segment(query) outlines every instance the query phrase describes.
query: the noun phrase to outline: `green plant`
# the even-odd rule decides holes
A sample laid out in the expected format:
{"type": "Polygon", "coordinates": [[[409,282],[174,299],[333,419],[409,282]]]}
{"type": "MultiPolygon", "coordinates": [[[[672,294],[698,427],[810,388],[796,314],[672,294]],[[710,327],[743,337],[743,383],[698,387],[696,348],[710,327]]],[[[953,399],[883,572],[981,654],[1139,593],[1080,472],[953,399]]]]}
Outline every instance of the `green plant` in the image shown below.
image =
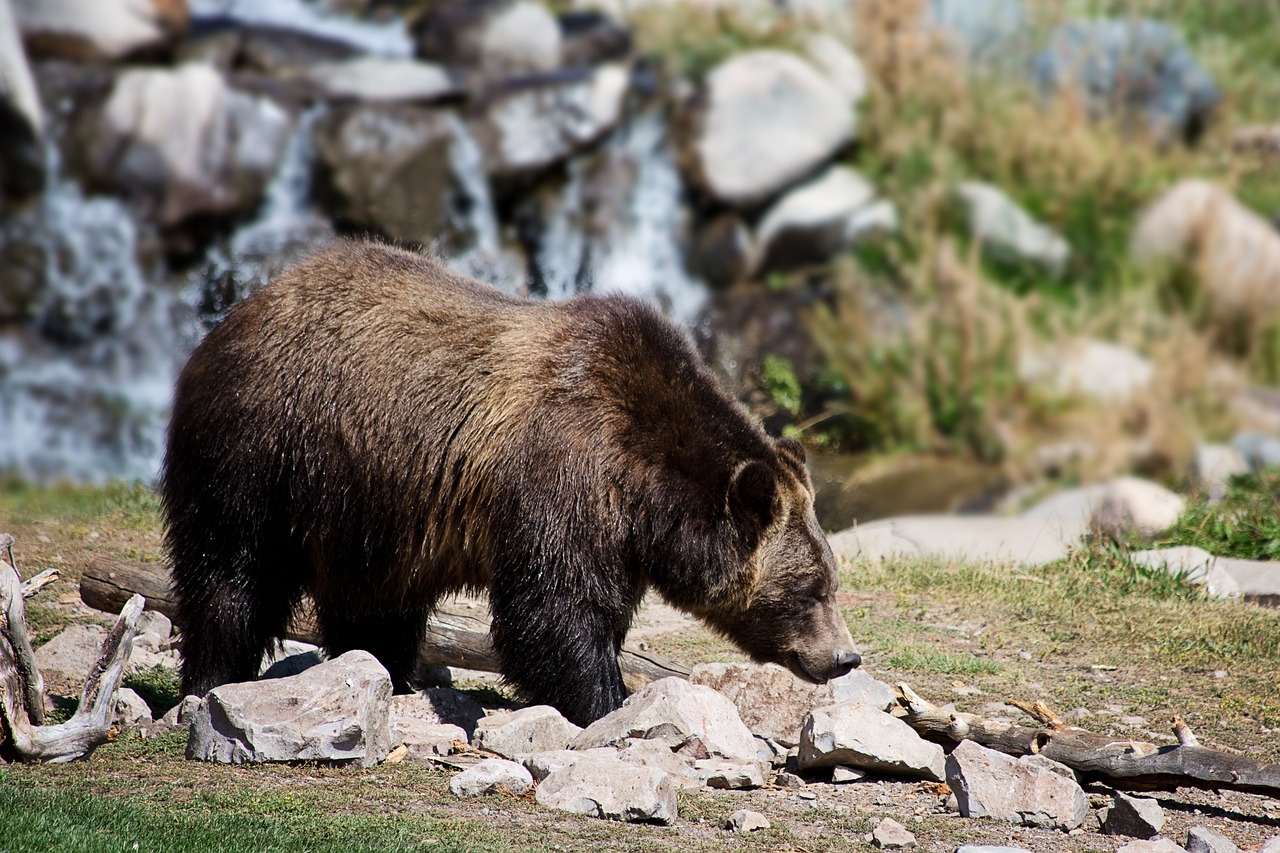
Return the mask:
{"type": "Polygon", "coordinates": [[[1215,504],[1202,497],[1194,498],[1175,524],[1157,544],[1162,547],[1189,545],[1199,547],[1218,556],[1256,560],[1280,560],[1280,470],[1232,478],[1226,498],[1215,504]]]}
{"type": "Polygon", "coordinates": [[[764,356],[761,369],[761,378],[768,394],[779,409],[794,416],[800,412],[802,404],[802,390],[800,381],[792,364],[785,358],[769,354],[764,356]]]}
{"type": "Polygon", "coordinates": [[[128,672],[122,680],[122,685],[135,691],[148,705],[154,718],[158,718],[180,703],[182,698],[180,678],[176,670],[167,666],[158,665],[150,667],[140,667],[128,672]]]}

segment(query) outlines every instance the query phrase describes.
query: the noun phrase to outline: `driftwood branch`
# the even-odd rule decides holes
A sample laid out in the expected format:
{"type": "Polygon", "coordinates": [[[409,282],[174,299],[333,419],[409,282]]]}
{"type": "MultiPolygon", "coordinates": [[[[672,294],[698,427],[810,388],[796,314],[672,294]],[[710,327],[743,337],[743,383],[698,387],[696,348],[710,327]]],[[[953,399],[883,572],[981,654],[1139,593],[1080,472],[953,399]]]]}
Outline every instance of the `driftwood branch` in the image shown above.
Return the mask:
{"type": "Polygon", "coordinates": [[[1038,754],[1070,767],[1088,781],[1097,781],[1124,790],[1174,790],[1179,787],[1234,790],[1280,798],[1280,766],[1202,747],[1184,721],[1176,717],[1172,725],[1179,743],[1175,746],[1158,747],[1154,744],[1105,736],[1068,724],[1041,703],[1030,707],[1018,704],[1042,725],[1030,727],[987,720],[977,715],[942,710],[918,695],[906,683],[896,685],[897,702],[906,712],[905,719],[920,735],[950,744],[966,740],[1015,756],[1038,754]]]}
{"type": "MultiPolygon", "coordinates": [[[[102,559],[85,568],[80,587],[82,599],[89,607],[113,612],[130,594],[139,593],[147,598],[147,606],[173,618],[176,613],[176,602],[170,588],[167,566],[102,559]]],[[[489,634],[489,620],[481,616],[437,611],[428,622],[419,660],[421,665],[441,665],[493,672],[501,671],[489,634]]],[[[667,658],[624,645],[619,660],[625,684],[632,691],[652,681],[671,676],[688,679],[690,669],[667,658]]],[[[296,615],[287,632],[288,639],[317,644],[320,639],[313,613],[307,604],[296,615]]]]}
{"type": "Polygon", "coordinates": [[[60,573],[57,568],[50,568],[36,575],[24,582],[22,586],[22,594],[24,599],[28,599],[32,597],[46,586],[59,579],[60,573]]]}
{"type": "Polygon", "coordinates": [[[25,625],[23,585],[15,569],[7,562],[0,560],[0,729],[6,739],[3,750],[24,761],[62,762],[86,757],[97,747],[111,738],[116,692],[124,671],[145,603],[141,595],[132,596],[125,605],[116,623],[103,641],[99,658],[89,671],[77,710],[69,721],[56,725],[45,725],[43,683],[35,663],[25,625]]]}

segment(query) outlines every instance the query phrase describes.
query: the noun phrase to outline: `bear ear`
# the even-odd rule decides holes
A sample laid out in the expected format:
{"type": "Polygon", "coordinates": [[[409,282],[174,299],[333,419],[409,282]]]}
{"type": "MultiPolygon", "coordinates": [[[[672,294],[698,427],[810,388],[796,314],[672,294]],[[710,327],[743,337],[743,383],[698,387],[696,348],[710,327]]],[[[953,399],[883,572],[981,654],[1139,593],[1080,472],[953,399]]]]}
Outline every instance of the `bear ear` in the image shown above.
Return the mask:
{"type": "Polygon", "coordinates": [[[774,444],[780,461],[792,469],[803,481],[807,473],[807,455],[803,444],[794,438],[782,437],[775,440],[774,444]]]}
{"type": "Polygon", "coordinates": [[[780,498],[778,486],[774,473],[763,462],[749,461],[740,466],[730,482],[728,498],[729,509],[733,517],[751,520],[760,531],[770,526],[776,518],[780,509],[780,498]]]}

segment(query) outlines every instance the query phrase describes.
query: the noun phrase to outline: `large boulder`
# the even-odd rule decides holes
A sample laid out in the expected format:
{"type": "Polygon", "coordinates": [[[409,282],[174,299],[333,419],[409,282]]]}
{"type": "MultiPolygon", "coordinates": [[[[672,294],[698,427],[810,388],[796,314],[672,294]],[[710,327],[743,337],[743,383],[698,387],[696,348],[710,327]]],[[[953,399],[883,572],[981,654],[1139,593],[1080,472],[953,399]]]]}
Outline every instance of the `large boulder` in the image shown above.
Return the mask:
{"type": "Polygon", "coordinates": [[[385,758],[390,750],[389,710],[392,688],[387,670],[366,651],[353,651],[292,677],[223,685],[207,694],[192,718],[186,756],[190,759],[234,763],[316,760],[371,766],[385,758]]]}
{"type": "Polygon", "coordinates": [[[1064,558],[1089,530],[1088,520],[1076,518],[1049,519],[982,516],[919,515],[876,520],[835,534],[828,540],[836,556],[880,560],[922,557],[979,562],[1042,565],[1064,558]]]}
{"type": "Polygon", "coordinates": [[[549,79],[498,90],[475,109],[480,115],[469,124],[485,155],[485,167],[495,178],[510,178],[534,174],[566,159],[576,152],[600,140],[620,122],[630,81],[630,72],[625,65],[613,64],[591,69],[580,69],[549,79]]]}
{"type": "Polygon", "coordinates": [[[293,126],[289,114],[271,100],[233,89],[215,69],[194,63],[173,69],[132,68],[120,73],[102,109],[87,111],[79,127],[81,166],[92,186],[129,198],[164,229],[174,229],[195,218],[234,217],[252,212],[262,199],[264,187],[277,168],[285,141],[293,126]]]}
{"type": "Polygon", "coordinates": [[[0,135],[0,197],[23,198],[38,192],[44,184],[45,170],[43,143],[44,133],[44,118],[37,89],[23,49],[20,33],[8,0],[0,0],[0,127],[5,129],[0,135]]]}
{"type": "Polygon", "coordinates": [[[430,3],[412,25],[418,56],[430,60],[479,70],[494,76],[534,74],[552,71],[560,66],[562,59],[562,36],[559,23],[542,4],[525,0],[474,0],[464,3],[430,3]]]}
{"type": "Polygon", "coordinates": [[[1139,262],[1181,266],[1194,272],[1204,295],[1206,305],[1213,313],[1230,318],[1246,319],[1280,310],[1280,235],[1264,218],[1238,202],[1226,189],[1203,180],[1187,179],[1173,186],[1143,212],[1133,235],[1130,251],[1139,262]]]}
{"type": "Polygon", "coordinates": [[[690,168],[697,184],[713,198],[734,206],[751,207],[765,201],[816,170],[854,137],[854,114],[845,91],[799,56],[775,50],[758,50],[740,53],[715,67],[705,78],[705,89],[691,119],[685,144],[690,168]]]}
{"type": "Polygon", "coordinates": [[[903,777],[939,781],[944,779],[944,755],[941,747],[922,738],[906,723],[878,708],[855,700],[824,708],[814,709],[806,719],[801,734],[798,757],[800,766],[807,769],[831,767],[842,765],[882,772],[903,777]]]}
{"type": "Polygon", "coordinates": [[[891,202],[878,200],[874,187],[849,167],[834,165],[809,181],[790,190],[767,210],[757,229],[757,240],[762,256],[759,272],[787,270],[825,262],[869,235],[897,230],[896,212],[891,202]]]}
{"type": "Polygon", "coordinates": [[[1057,29],[1035,61],[1035,73],[1039,86],[1050,92],[1067,92],[1083,100],[1092,112],[1099,115],[1117,112],[1142,130],[1159,139],[1183,138],[1193,140],[1199,136],[1222,97],[1212,77],[1196,62],[1176,27],[1149,19],[1133,18],[1129,19],[1102,19],[1066,23],[1057,29]]]}
{"type": "Polygon", "coordinates": [[[713,688],[735,704],[743,721],[754,735],[774,740],[788,747],[799,744],[801,728],[812,709],[854,700],[884,710],[895,703],[893,689],[859,669],[819,686],[802,681],[781,666],[743,663],[713,663],[696,666],[691,675],[691,682],[713,688]]]}
{"type": "Polygon", "coordinates": [[[617,745],[629,738],[659,740],[672,749],[695,758],[720,757],[743,761],[757,761],[757,748],[754,739],[731,702],[713,689],[673,677],[651,682],[626,699],[622,707],[594,722],[571,742],[570,748],[580,750],[617,745]]]}
{"type": "Polygon", "coordinates": [[[659,769],[627,764],[615,758],[579,762],[551,773],[537,787],[536,798],[539,805],[581,815],[621,821],[673,824],[677,815],[676,786],[670,776],[659,769]]]}
{"type": "Polygon", "coordinates": [[[992,817],[1018,824],[1067,830],[1080,827],[1088,813],[1088,804],[1083,791],[1070,769],[1037,755],[1015,758],[965,740],[946,759],[946,780],[956,797],[960,814],[965,817],[992,817]]]}
{"type": "Polygon", "coordinates": [[[145,50],[163,48],[175,41],[187,28],[189,16],[186,0],[9,0],[26,42],[34,54],[82,60],[112,60],[145,50]]]}

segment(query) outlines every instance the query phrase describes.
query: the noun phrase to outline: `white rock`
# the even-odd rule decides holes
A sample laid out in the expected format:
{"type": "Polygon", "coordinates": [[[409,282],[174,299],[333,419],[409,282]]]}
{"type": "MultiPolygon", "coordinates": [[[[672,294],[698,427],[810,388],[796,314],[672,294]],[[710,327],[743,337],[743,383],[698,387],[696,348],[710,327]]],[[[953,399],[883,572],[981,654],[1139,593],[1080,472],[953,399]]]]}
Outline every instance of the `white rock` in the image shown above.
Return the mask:
{"type": "Polygon", "coordinates": [[[850,107],[856,107],[866,96],[868,89],[868,77],[861,60],[840,40],[824,32],[806,34],[800,38],[799,45],[805,57],[837,87],[844,93],[850,107]]]}
{"type": "Polygon", "coordinates": [[[1280,309],[1280,234],[1263,218],[1241,204],[1225,189],[1203,180],[1191,179],[1178,183],[1157,200],[1141,216],[1132,241],[1132,253],[1139,261],[1187,265],[1199,273],[1199,280],[1212,310],[1238,317],[1250,317],[1280,309]]]}
{"type": "Polygon", "coordinates": [[[1036,221],[997,187],[979,182],[961,182],[955,190],[966,207],[970,226],[974,234],[986,249],[995,256],[1008,260],[1035,264],[1055,274],[1060,273],[1070,257],[1070,248],[1066,241],[1045,226],[1036,221]]]}
{"type": "Polygon", "coordinates": [[[957,798],[960,815],[967,817],[992,817],[1020,824],[1069,830],[1080,826],[1088,813],[1088,804],[1083,791],[1069,769],[1039,756],[1012,757],[965,740],[946,759],[946,780],[957,798]]]}
{"type": "Polygon", "coordinates": [[[408,759],[415,763],[430,763],[430,756],[451,755],[455,742],[469,743],[468,733],[462,727],[455,724],[440,722],[430,703],[418,695],[395,695],[390,699],[389,722],[392,746],[403,745],[409,748],[408,759]]]}
{"type": "Polygon", "coordinates": [[[72,625],[38,648],[34,652],[36,664],[46,680],[59,680],[72,687],[82,686],[90,669],[98,660],[102,642],[106,635],[105,629],[97,625],[72,625]]]}
{"type": "Polygon", "coordinates": [[[873,845],[879,849],[892,850],[907,849],[916,845],[916,837],[901,824],[891,818],[883,818],[872,831],[873,845]]]}
{"type": "Polygon", "coordinates": [[[185,0],[9,0],[24,37],[36,40],[61,56],[76,59],[116,59],[135,51],[164,44],[185,30],[189,14],[185,0]]]}
{"type": "Polygon", "coordinates": [[[836,164],[811,180],[788,191],[765,214],[758,228],[756,241],[762,254],[762,271],[791,269],[811,264],[825,262],[883,226],[886,221],[883,204],[888,204],[888,221],[897,224],[890,202],[876,203],[876,190],[855,171],[836,164]]]}
{"type": "Polygon", "coordinates": [[[144,643],[153,651],[158,652],[168,650],[170,639],[172,635],[172,621],[160,611],[146,610],[141,614],[137,624],[139,634],[135,638],[135,644],[144,643]]]}
{"type": "Polygon", "coordinates": [[[765,816],[759,812],[743,809],[739,809],[731,814],[726,821],[725,828],[741,834],[746,834],[754,831],[772,828],[771,824],[765,816]]]}
{"type": "Polygon", "coordinates": [[[589,750],[576,750],[562,749],[525,754],[520,757],[520,762],[530,773],[533,779],[540,782],[552,773],[583,761],[600,760],[608,762],[616,762],[619,758],[617,750],[607,747],[589,750]]]}
{"type": "Polygon", "coordinates": [[[449,783],[450,792],[460,798],[469,798],[494,793],[505,790],[516,796],[523,795],[533,787],[533,780],[528,770],[516,762],[504,759],[490,758],[481,761],[454,776],[449,783]]]}
{"type": "Polygon", "coordinates": [[[867,772],[858,768],[841,765],[837,765],[832,770],[832,775],[831,782],[834,784],[845,784],[864,780],[868,776],[867,772]]]}
{"type": "Polygon", "coordinates": [[[1218,558],[1214,565],[1223,571],[1238,590],[1240,595],[1246,600],[1270,607],[1280,607],[1280,564],[1275,561],[1257,561],[1240,559],[1218,558]]]}
{"type": "Polygon", "coordinates": [[[1187,853],[1240,853],[1239,848],[1226,836],[1215,830],[1197,825],[1188,830],[1186,842],[1184,846],[1187,853]]]}
{"type": "Polygon", "coordinates": [[[562,51],[562,35],[556,19],[542,4],[534,2],[518,2],[489,20],[480,38],[480,58],[482,70],[498,75],[539,73],[553,70],[560,66],[562,51]]]}
{"type": "Polygon", "coordinates": [[[813,710],[807,718],[802,729],[798,757],[800,768],[812,768],[844,765],[906,777],[939,781],[944,779],[944,754],[941,746],[924,740],[904,722],[878,708],[853,701],[813,710]]]}
{"type": "Polygon", "coordinates": [[[673,824],[677,815],[676,787],[669,775],[655,768],[630,765],[616,759],[612,761],[597,760],[583,761],[551,773],[537,787],[536,800],[542,806],[582,815],[613,820],[673,824]]]}
{"type": "Polygon", "coordinates": [[[189,728],[191,722],[202,701],[201,697],[189,695],[183,698],[181,702],[170,709],[160,718],[154,721],[153,725],[148,728],[148,733],[152,735],[168,731],[177,728],[189,728]]]}
{"type": "Polygon", "coordinates": [[[1231,445],[1207,444],[1197,444],[1191,472],[1192,486],[1212,503],[1220,502],[1228,494],[1230,481],[1234,477],[1249,474],[1250,467],[1238,450],[1231,445]]]}
{"type": "Polygon", "coordinates": [[[153,722],[150,709],[146,702],[132,689],[125,687],[119,687],[116,694],[116,705],[112,723],[117,726],[123,731],[127,731],[141,728],[149,728],[153,722]]]}
{"type": "Polygon", "coordinates": [[[1200,548],[1191,545],[1131,552],[1128,558],[1137,565],[1165,570],[1171,574],[1181,576],[1192,582],[1205,586],[1207,593],[1214,598],[1238,597],[1242,592],[1240,585],[1226,568],[1222,561],[1200,548]]]}
{"type": "Polygon", "coordinates": [[[1100,403],[1120,405],[1127,404],[1150,387],[1156,373],[1153,363],[1124,346],[1093,340],[1081,340],[1044,350],[1024,353],[1019,359],[1018,372],[1022,381],[1043,387],[1059,395],[1079,395],[1091,398],[1100,403]]]}
{"type": "Polygon", "coordinates": [[[854,118],[845,93],[800,57],[774,50],[758,50],[741,53],[716,66],[706,77],[706,107],[690,145],[698,182],[715,198],[735,206],[751,206],[769,198],[806,175],[832,156],[854,136],[854,118]]]}
{"type": "Polygon", "coordinates": [[[230,763],[311,760],[347,762],[369,767],[385,758],[390,749],[389,712],[392,682],[385,668],[370,654],[358,649],[294,676],[264,681],[222,685],[209,692],[192,718],[187,758],[230,763]]]}
{"type": "Polygon", "coordinates": [[[765,780],[764,770],[759,762],[741,762],[718,758],[709,758],[696,761],[693,768],[702,779],[704,785],[711,788],[735,790],[763,787],[765,780]]]}
{"type": "Polygon", "coordinates": [[[583,729],[565,719],[555,708],[545,705],[537,705],[514,711],[490,715],[479,721],[474,734],[475,745],[513,760],[522,754],[564,749],[583,729]]]}
{"type": "Polygon", "coordinates": [[[627,698],[622,707],[593,723],[572,741],[571,749],[588,749],[616,745],[629,738],[653,739],[693,757],[722,757],[742,761],[756,761],[757,753],[754,739],[731,702],[713,689],[673,677],[652,682],[627,698]]]}
{"type": "Polygon", "coordinates": [[[1050,497],[1024,512],[1022,518],[1052,520],[1086,519],[1091,527],[1110,537],[1123,538],[1131,534],[1147,539],[1159,536],[1172,526],[1186,508],[1185,499],[1160,485],[1140,478],[1122,477],[1105,484],[1069,490],[1050,497]]]}
{"type": "MultiPolygon", "coordinates": [[[[620,743],[618,750],[588,750],[587,754],[599,752],[609,752],[626,763],[655,768],[667,773],[675,783],[682,787],[700,787],[707,783],[702,773],[695,768],[695,759],[672,751],[668,745],[659,740],[630,739],[620,743]]],[[[708,761],[718,761],[723,759],[704,759],[708,761]]]]}
{"type": "Polygon", "coordinates": [[[406,58],[365,56],[341,61],[319,63],[306,67],[303,78],[320,87],[329,97],[348,97],[368,101],[403,101],[428,102],[459,93],[460,87],[443,68],[432,63],[406,58]]]}
{"type": "Polygon", "coordinates": [[[1081,519],[1046,519],[980,516],[921,515],[877,520],[837,534],[830,538],[834,552],[843,557],[890,559],[886,554],[917,557],[964,560],[974,562],[1040,565],[1062,559],[1089,531],[1088,521],[1081,519]],[[869,544],[868,552],[862,550],[863,542],[869,544]]]}
{"type": "Polygon", "coordinates": [[[1261,848],[1260,853],[1280,853],[1280,836],[1275,836],[1266,841],[1261,848]]]}
{"type": "Polygon", "coordinates": [[[694,683],[711,687],[734,703],[743,722],[754,735],[774,740],[787,747],[797,745],[805,718],[812,708],[828,706],[855,699],[886,709],[896,702],[892,687],[874,679],[862,670],[856,670],[820,686],[801,681],[781,666],[740,663],[713,663],[695,666],[689,679],[694,683]]]}

